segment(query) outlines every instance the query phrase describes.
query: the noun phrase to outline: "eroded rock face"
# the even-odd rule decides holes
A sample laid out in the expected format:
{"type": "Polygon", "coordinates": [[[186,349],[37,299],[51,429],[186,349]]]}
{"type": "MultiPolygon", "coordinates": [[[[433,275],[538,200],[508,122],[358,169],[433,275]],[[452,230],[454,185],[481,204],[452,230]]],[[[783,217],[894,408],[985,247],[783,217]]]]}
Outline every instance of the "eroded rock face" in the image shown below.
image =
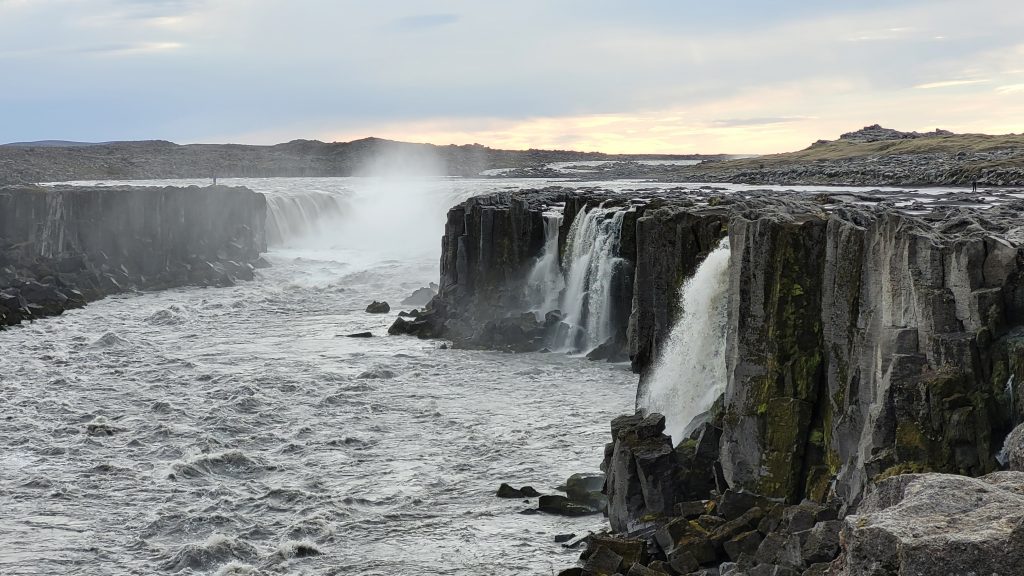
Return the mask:
{"type": "Polygon", "coordinates": [[[839,561],[839,576],[893,576],[899,574],[912,574],[918,576],[946,576],[951,574],[1009,576],[1019,574],[1024,563],[1024,472],[1001,472],[978,478],[941,474],[907,474],[882,481],[864,501],[858,514],[846,518],[843,533],[843,555],[839,561]]]}
{"type": "MultiPolygon", "coordinates": [[[[933,471],[980,475],[997,470],[996,456],[1013,425],[1024,418],[1024,251],[1019,242],[1024,201],[1009,201],[982,211],[954,205],[916,206],[913,215],[886,203],[884,198],[751,192],[723,194],[710,190],[660,191],[613,199],[607,192],[551,189],[478,197],[451,210],[444,242],[441,293],[428,307],[427,317],[394,331],[452,338],[456,343],[524,351],[542,349],[552,328],[558,330],[560,315],[526,317],[522,285],[543,246],[543,210],[562,209],[559,249],[564,251],[569,226],[586,207],[614,201],[628,203],[628,219],[623,217],[620,256],[632,262],[632,282],[618,294],[631,293],[628,314],[616,311],[616,338],[594,351],[593,358],[613,357],[617,345],[629,351],[634,368],[643,374],[662,351],[661,343],[679,316],[679,288],[726,233],[730,243],[726,389],[721,415],[708,438],[721,438],[713,469],[703,478],[795,503],[805,498],[823,502],[833,494],[853,509],[871,481],[906,472],[933,471]]],[[[670,448],[646,446],[652,464],[690,458],[697,447],[688,441],[670,448]]],[[[660,503],[632,505],[628,481],[617,494],[624,526],[660,503]]],[[[692,492],[686,499],[708,498],[689,482],[695,477],[676,474],[677,492],[692,492]]]]}
{"type": "Polygon", "coordinates": [[[228,286],[239,280],[251,280],[260,253],[266,250],[265,232],[266,204],[263,196],[244,188],[214,187],[209,188],[53,187],[16,186],[0,188],[0,319],[1,325],[57,314],[103,296],[130,289],[156,289],[189,284],[228,286]]]}

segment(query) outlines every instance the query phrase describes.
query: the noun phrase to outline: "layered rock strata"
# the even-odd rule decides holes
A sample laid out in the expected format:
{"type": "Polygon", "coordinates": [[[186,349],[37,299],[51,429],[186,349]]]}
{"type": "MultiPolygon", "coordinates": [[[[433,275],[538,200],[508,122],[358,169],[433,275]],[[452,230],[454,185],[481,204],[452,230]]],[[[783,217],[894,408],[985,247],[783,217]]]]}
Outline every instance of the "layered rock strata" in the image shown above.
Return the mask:
{"type": "Polygon", "coordinates": [[[157,289],[188,284],[207,285],[229,285],[236,279],[252,279],[254,263],[266,248],[264,229],[267,207],[263,196],[244,188],[212,187],[208,188],[56,187],[21,186],[0,188],[0,326],[57,314],[109,294],[135,289],[157,289]]]}

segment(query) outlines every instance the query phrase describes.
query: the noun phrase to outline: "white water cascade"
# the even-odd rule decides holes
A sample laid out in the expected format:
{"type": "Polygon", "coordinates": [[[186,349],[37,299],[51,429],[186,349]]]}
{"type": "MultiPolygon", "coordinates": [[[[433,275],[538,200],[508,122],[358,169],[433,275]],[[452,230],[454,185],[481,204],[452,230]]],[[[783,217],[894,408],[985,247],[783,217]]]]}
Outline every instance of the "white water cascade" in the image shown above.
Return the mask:
{"type": "Polygon", "coordinates": [[[64,213],[63,194],[58,192],[46,194],[47,216],[40,233],[39,244],[39,254],[44,257],[53,257],[59,255],[64,248],[64,213]]]}
{"type": "Polygon", "coordinates": [[[695,417],[710,409],[715,401],[724,392],[727,381],[725,352],[727,323],[727,293],[730,252],[727,237],[702,262],[692,277],[685,282],[680,291],[681,317],[673,328],[647,383],[638,404],[647,413],[662,413],[666,420],[666,431],[676,445],[683,440],[688,426],[695,417]]]}
{"type": "MultiPolygon", "coordinates": [[[[1016,417],[1015,409],[1016,405],[1014,391],[1014,375],[1011,374],[1005,386],[1004,391],[1007,397],[1011,419],[1016,417]]],[[[1003,466],[1007,465],[1009,458],[1009,452],[1011,449],[1011,438],[1007,437],[1003,447],[996,456],[998,463],[1003,466]]]]}
{"type": "Polygon", "coordinates": [[[281,246],[294,239],[316,233],[331,221],[336,221],[344,214],[347,203],[346,197],[338,194],[315,190],[301,193],[282,193],[266,194],[267,204],[266,231],[268,246],[281,246]]]}
{"type": "Polygon", "coordinates": [[[624,264],[619,255],[622,225],[626,211],[621,208],[607,207],[603,204],[577,214],[569,231],[562,266],[567,275],[566,287],[561,300],[560,308],[565,315],[564,322],[569,329],[559,331],[555,339],[554,348],[561,351],[574,352],[587,352],[604,343],[614,335],[615,327],[612,322],[613,292],[616,271],[624,264]]]}
{"type": "Polygon", "coordinates": [[[543,321],[545,314],[558,308],[561,291],[565,288],[565,281],[559,263],[559,230],[563,221],[563,215],[559,212],[547,212],[543,214],[544,224],[545,243],[543,249],[527,279],[527,301],[537,317],[538,321],[543,321]]]}

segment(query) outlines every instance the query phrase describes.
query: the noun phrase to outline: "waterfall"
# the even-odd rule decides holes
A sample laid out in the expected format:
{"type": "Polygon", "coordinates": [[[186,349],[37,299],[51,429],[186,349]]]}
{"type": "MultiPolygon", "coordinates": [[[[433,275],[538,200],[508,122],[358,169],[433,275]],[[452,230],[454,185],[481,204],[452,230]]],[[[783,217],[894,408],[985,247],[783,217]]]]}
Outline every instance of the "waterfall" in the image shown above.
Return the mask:
{"type": "Polygon", "coordinates": [[[622,208],[605,207],[603,202],[600,206],[579,212],[571,225],[561,267],[567,272],[567,281],[560,308],[565,315],[564,326],[555,337],[554,349],[572,352],[587,352],[609,340],[616,332],[612,321],[614,281],[623,262],[619,255],[622,224],[626,212],[622,208]]]}
{"type": "Polygon", "coordinates": [[[1014,375],[1011,374],[1006,384],[1004,392],[1006,394],[1009,405],[1009,409],[1012,416],[1015,412],[1016,404],[1015,400],[1014,379],[1014,375]]]}
{"type": "MultiPolygon", "coordinates": [[[[1009,404],[1010,418],[1011,422],[1016,423],[1015,404],[1014,377],[1011,373],[1004,390],[1009,404]]],[[[1006,466],[1009,459],[1009,452],[1011,448],[1010,443],[1011,438],[1008,437],[999,453],[996,455],[996,459],[1001,466],[1006,466]]]]}
{"type": "Polygon", "coordinates": [[[694,418],[710,409],[715,401],[725,390],[727,379],[725,354],[727,321],[727,293],[730,252],[727,237],[702,262],[692,277],[685,282],[680,291],[681,316],[673,328],[638,402],[639,406],[647,413],[658,412],[666,417],[666,431],[676,444],[683,440],[688,426],[694,418]]]}
{"type": "Polygon", "coordinates": [[[267,208],[266,229],[268,246],[280,246],[291,240],[319,232],[332,220],[336,220],[342,216],[346,203],[346,197],[317,190],[303,193],[283,194],[266,194],[267,208]]]}
{"type": "Polygon", "coordinates": [[[54,257],[59,255],[63,250],[65,226],[63,221],[64,213],[63,193],[56,191],[47,191],[46,196],[47,214],[42,226],[39,241],[39,254],[44,257],[54,257]]]}
{"type": "Polygon", "coordinates": [[[527,301],[532,309],[536,314],[539,321],[543,321],[546,313],[558,308],[560,295],[565,286],[565,282],[559,263],[559,232],[564,216],[559,212],[546,212],[543,216],[545,243],[543,249],[527,279],[527,301]]]}

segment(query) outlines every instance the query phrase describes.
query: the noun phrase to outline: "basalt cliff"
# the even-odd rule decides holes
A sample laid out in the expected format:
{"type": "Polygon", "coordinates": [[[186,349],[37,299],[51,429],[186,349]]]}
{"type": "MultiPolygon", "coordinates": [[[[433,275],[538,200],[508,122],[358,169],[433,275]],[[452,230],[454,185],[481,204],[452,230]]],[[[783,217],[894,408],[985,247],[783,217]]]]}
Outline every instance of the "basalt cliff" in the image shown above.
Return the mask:
{"type": "Polygon", "coordinates": [[[157,289],[185,285],[229,285],[237,279],[252,279],[254,266],[265,249],[266,202],[264,196],[243,188],[216,187],[194,188],[73,187],[0,186],[0,327],[58,314],[109,294],[138,289],[157,289]]]}
{"type": "MultiPolygon", "coordinates": [[[[455,346],[583,353],[594,359],[629,360],[640,375],[639,399],[666,348],[668,334],[683,315],[679,293],[710,252],[728,238],[723,382],[715,383],[722,394],[687,427],[687,437],[668,438],[663,416],[641,411],[614,421],[603,467],[612,541],[592,542],[577,573],[682,574],[807,574],[813,564],[817,574],[939,574],[908,571],[929,550],[906,527],[925,505],[909,501],[923,498],[952,524],[962,497],[939,503],[971,481],[990,507],[1019,509],[1024,478],[1004,471],[1004,440],[1024,415],[1024,202],[1012,198],[981,208],[937,196],[922,202],[838,194],[718,193],[709,189],[647,192],[624,197],[599,190],[551,189],[476,197],[450,210],[443,242],[440,293],[427,308],[397,322],[391,332],[450,339],[455,346]],[[646,561],[627,561],[622,541],[642,540],[646,561]],[[800,553],[824,539],[830,553],[800,553]],[[809,509],[810,520],[780,520],[809,509]],[[774,513],[779,522],[761,522],[774,513]]],[[[959,541],[951,524],[921,530],[964,548],[965,559],[1024,539],[1024,523],[1014,511],[1007,527],[983,544],[959,541]]],[[[961,565],[1003,575],[1023,553],[961,565]]]]}

